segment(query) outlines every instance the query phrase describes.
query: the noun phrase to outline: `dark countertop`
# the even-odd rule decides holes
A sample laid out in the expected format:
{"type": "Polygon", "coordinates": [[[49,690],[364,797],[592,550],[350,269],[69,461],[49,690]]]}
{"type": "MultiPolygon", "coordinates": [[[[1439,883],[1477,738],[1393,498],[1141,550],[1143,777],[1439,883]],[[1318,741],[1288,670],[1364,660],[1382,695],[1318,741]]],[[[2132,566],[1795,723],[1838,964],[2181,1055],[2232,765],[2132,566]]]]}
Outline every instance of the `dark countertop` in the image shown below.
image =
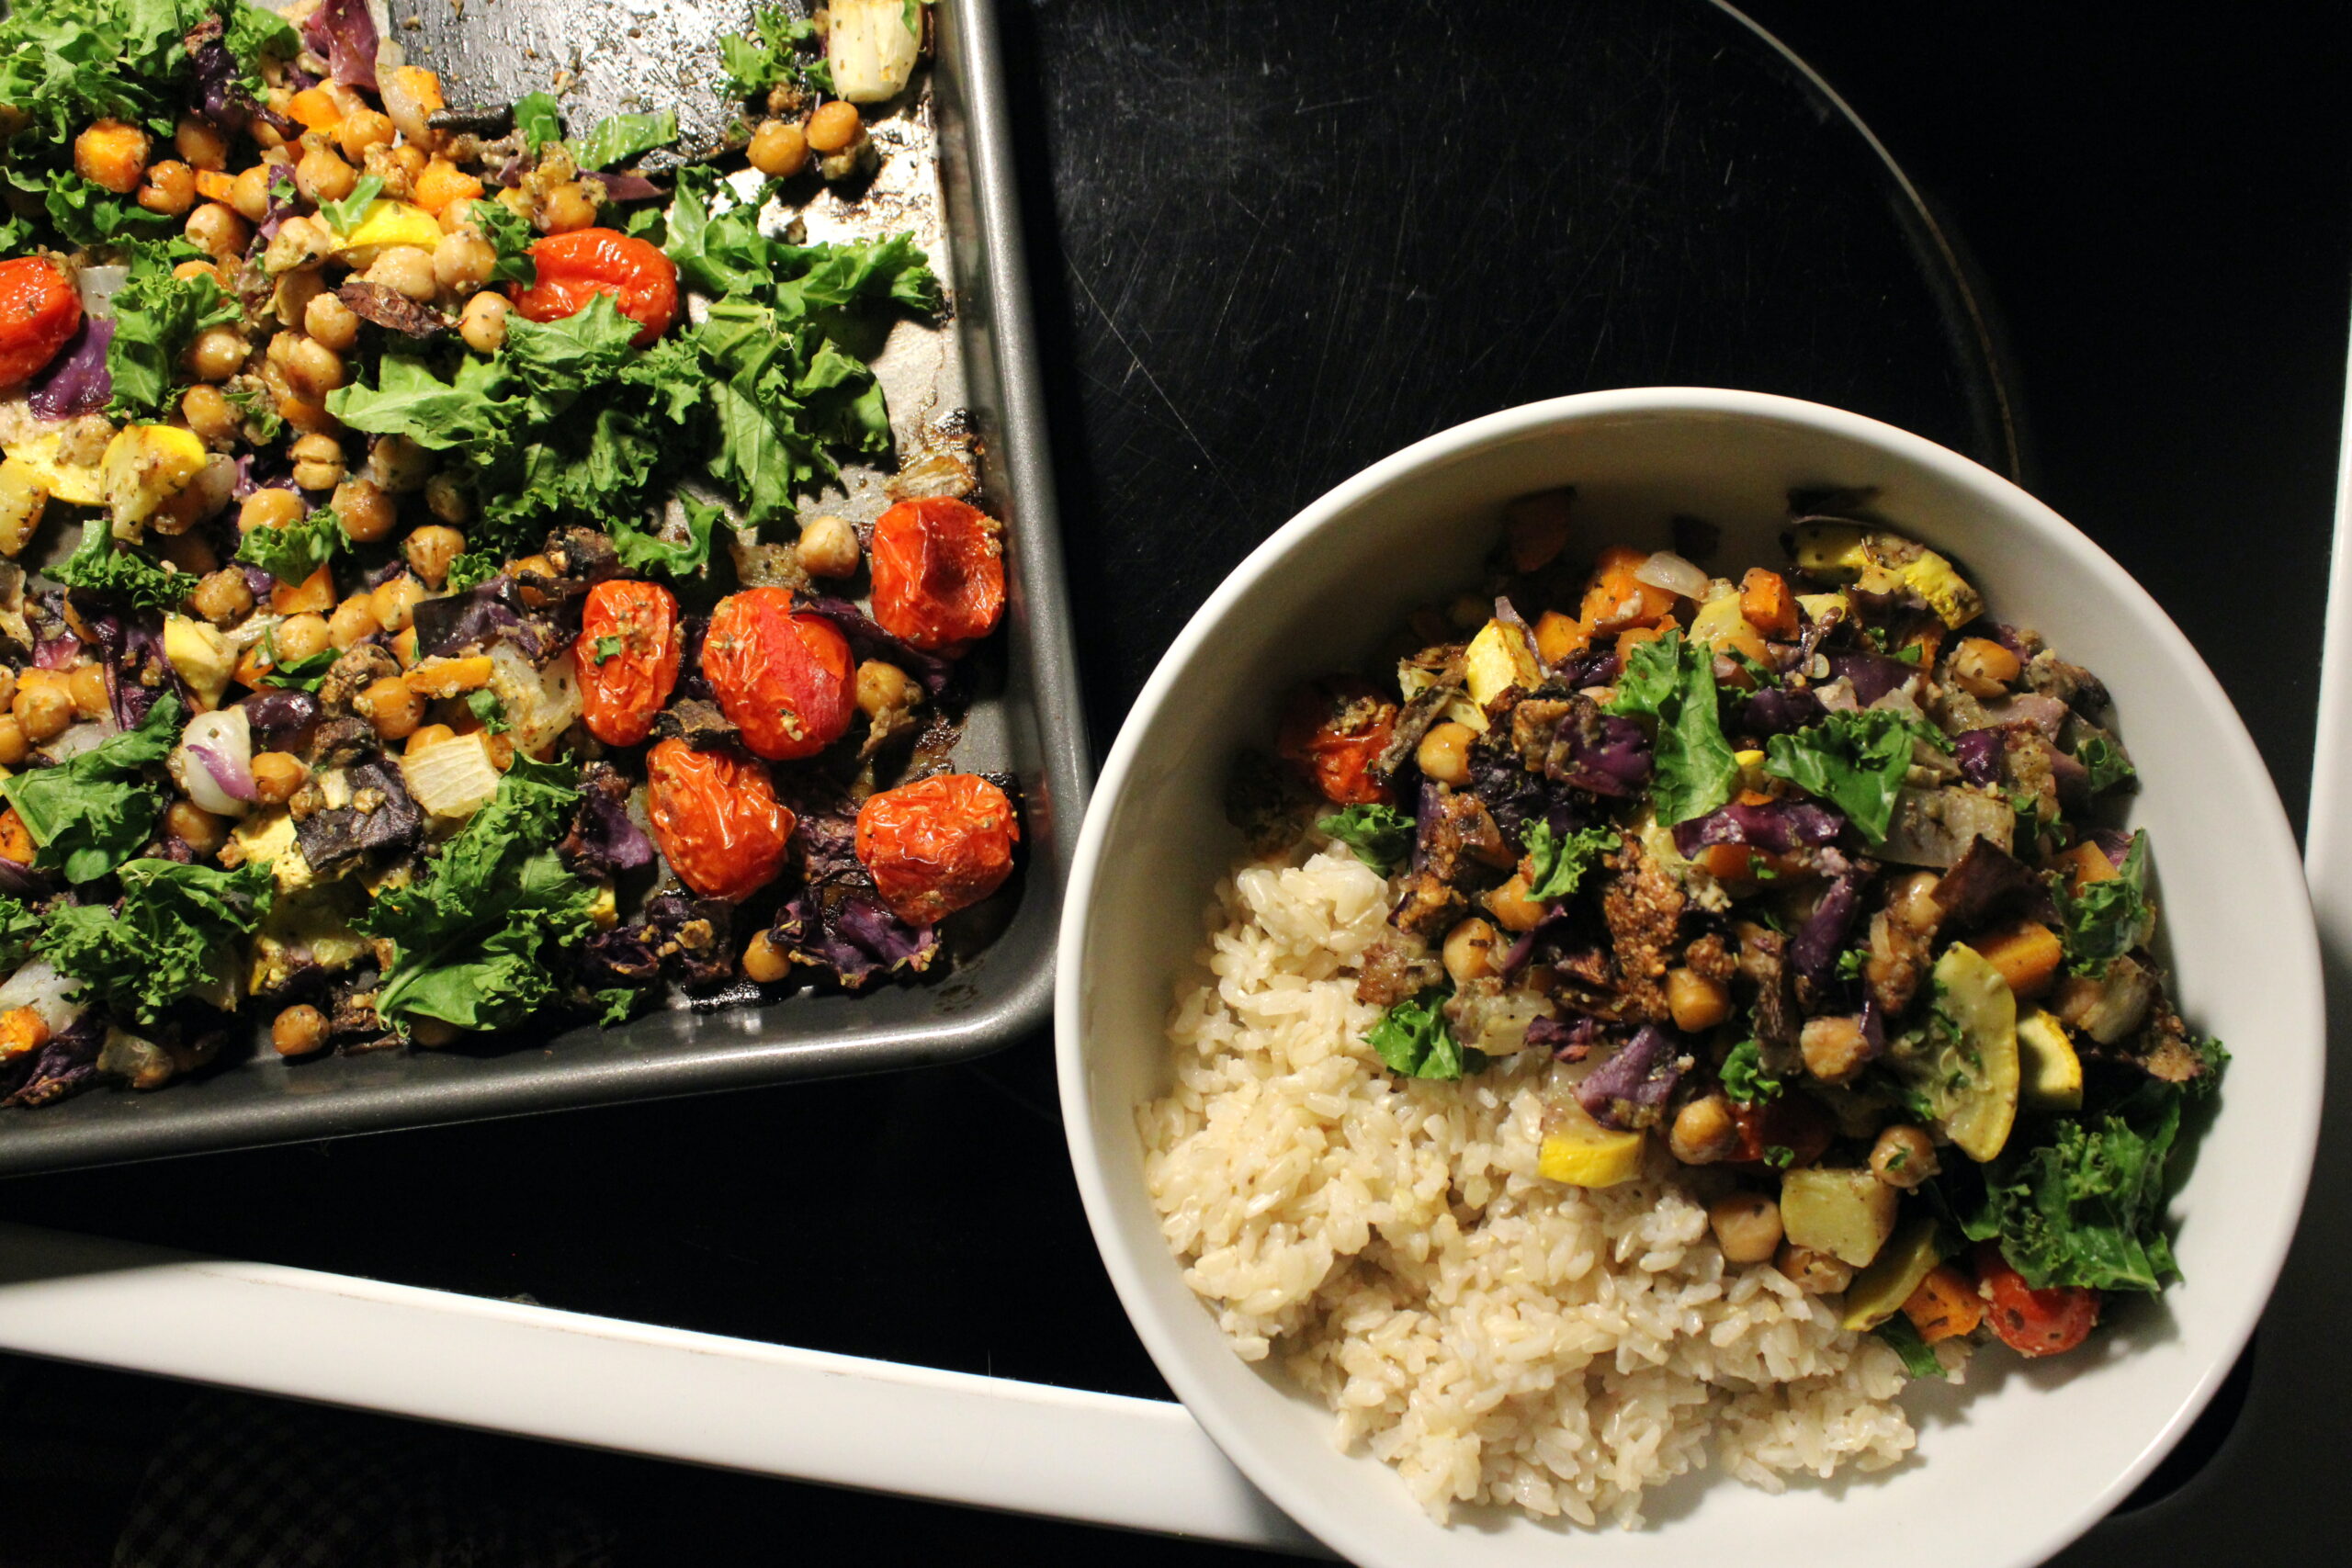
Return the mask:
{"type": "MultiPolygon", "coordinates": [[[[1160,649],[1230,564],[1306,501],[1385,452],[1464,418],[1532,398],[1596,387],[1681,381],[1755,388],[1834,401],[1923,432],[2021,479],[2119,558],[2183,625],[2245,713],[2299,825],[2305,796],[2352,283],[2351,20],[2188,26],[2070,15],[2042,6],[1768,0],[1750,8],[1858,109],[1928,202],[1923,210],[1866,139],[1739,23],[1698,0],[1174,6],[1036,1],[1005,6],[1063,504],[1098,752],[1160,649]]],[[[1141,1394],[1164,1394],[1094,1261],[1060,1142],[1046,1040],[968,1066],[0,1183],[2,1217],[843,1351],[1141,1394]]],[[[843,1497],[818,1509],[832,1529],[918,1532],[914,1506],[843,1497]]],[[[755,1510],[805,1493],[765,1483],[677,1483],[755,1510]]],[[[1007,1553],[1057,1530],[990,1523],[1007,1553]]]]}

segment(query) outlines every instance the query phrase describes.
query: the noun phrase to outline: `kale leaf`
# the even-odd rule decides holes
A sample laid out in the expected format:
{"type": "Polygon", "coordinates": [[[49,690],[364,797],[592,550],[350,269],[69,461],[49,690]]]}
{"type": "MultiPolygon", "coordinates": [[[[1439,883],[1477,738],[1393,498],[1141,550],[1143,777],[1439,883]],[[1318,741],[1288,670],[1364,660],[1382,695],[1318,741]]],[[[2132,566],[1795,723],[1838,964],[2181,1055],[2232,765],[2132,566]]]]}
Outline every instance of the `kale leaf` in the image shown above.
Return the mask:
{"type": "Polygon", "coordinates": [[[2088,774],[2087,789],[2093,796],[2123,785],[2137,783],[2136,770],[2120,746],[2102,737],[2093,736],[2083,739],[2074,754],[2076,761],[2083,764],[2088,774]]]}
{"type": "Polygon", "coordinates": [[[2134,833],[2130,849],[2115,877],[2084,884],[2079,892],[2071,892],[2064,878],[2052,876],[2050,887],[2062,917],[2062,936],[2071,974],[2099,975],[2109,962],[2146,942],[2154,931],[2156,912],[2146,894],[2148,836],[2143,830],[2134,833]]]}
{"type": "Polygon", "coordinates": [[[386,1022],[406,1030],[416,1019],[435,1019],[470,1031],[512,1027],[560,995],[554,962],[584,936],[594,891],[565,867],[554,847],[568,829],[578,797],[571,768],[561,762],[540,764],[518,754],[491,803],[480,809],[410,886],[386,889],[355,923],[365,933],[392,941],[396,955],[376,1005],[386,1022]]]}
{"type": "Polygon", "coordinates": [[[1527,897],[1539,903],[1572,897],[1588,874],[1596,869],[1605,856],[1620,848],[1623,837],[1615,828],[1606,826],[1578,830],[1564,838],[1555,833],[1548,822],[1540,818],[1529,821],[1522,829],[1521,840],[1532,865],[1527,897]]]}
{"type": "Polygon", "coordinates": [[[130,861],[118,869],[122,896],[119,909],[104,905],[74,905],[57,908],[33,946],[62,974],[82,982],[84,996],[142,1024],[154,1024],[189,998],[226,1009],[236,1002],[236,969],[243,944],[267,912],[275,886],[269,866],[254,862],[232,871],[160,859],[130,861]]]}
{"type": "Polygon", "coordinates": [[[1350,848],[1363,863],[1385,876],[1410,853],[1416,827],[1413,818],[1392,807],[1380,804],[1359,804],[1318,819],[1317,826],[1320,831],[1350,848]]]}
{"type": "Polygon", "coordinates": [[[742,99],[763,94],[779,84],[794,84],[826,95],[834,91],[829,62],[823,58],[821,42],[812,22],[790,15],[779,7],[765,7],[754,15],[755,38],[729,34],[719,40],[729,96],[742,99]]]}
{"type": "Polygon", "coordinates": [[[659,570],[677,578],[700,574],[708,561],[714,528],[725,516],[720,509],[683,494],[679,498],[686,521],[688,538],[684,542],[673,542],[626,519],[616,519],[609,532],[621,565],[640,573],[659,570]]]}
{"type": "Polygon", "coordinates": [[[196,254],[191,248],[176,244],[135,244],[129,248],[127,277],[111,300],[117,327],[106,351],[113,395],[106,412],[117,421],[160,417],[168,402],[180,356],[197,333],[208,327],[232,323],[242,319],[241,308],[209,274],[176,279],[171,273],[175,262],[196,254]]]}
{"type": "Polygon", "coordinates": [[[195,584],[192,577],[165,568],[127,547],[118,547],[109,525],[101,516],[85,524],[82,539],[71,557],[49,569],[47,575],[68,587],[115,599],[138,609],[169,612],[177,608],[195,584]]]}
{"type": "Polygon", "coordinates": [[[1796,732],[1770,737],[1765,772],[1840,807],[1871,844],[1883,841],[1918,739],[1950,751],[1951,743],[1936,728],[1908,716],[1881,709],[1831,714],[1820,724],[1796,732]]]}
{"type": "Polygon", "coordinates": [[[537,153],[547,144],[560,141],[563,133],[560,107],[554,96],[542,91],[535,91],[516,100],[513,107],[514,128],[522,133],[526,152],[537,153]]]}
{"type": "Polygon", "coordinates": [[[281,582],[297,585],[308,580],[338,551],[347,548],[349,541],[337,513],[330,508],[319,508],[297,523],[281,527],[260,526],[250,529],[243,536],[235,559],[262,568],[281,582]]]}
{"type": "Polygon", "coordinates": [[[495,256],[490,275],[491,281],[515,281],[527,288],[536,282],[536,262],[531,249],[537,237],[527,220],[499,201],[483,201],[469,209],[469,220],[493,249],[495,256]]]}
{"type": "Polygon", "coordinates": [[[1393,1006],[1369,1031],[1365,1039],[1389,1069],[1404,1077],[1450,1081],[1484,1067],[1487,1060],[1483,1053],[1460,1045],[1453,1036],[1442,1009],[1448,994],[1443,987],[1431,987],[1393,1006]]]}
{"type": "Polygon", "coordinates": [[[1646,716],[1656,720],[1654,768],[1649,788],[1657,820],[1666,826],[1704,815],[1731,800],[1739,772],[1720,725],[1712,651],[1685,641],[1678,629],[1636,646],[1625,660],[1625,672],[1609,706],[1612,714],[1646,716]]]}
{"type": "Polygon", "coordinates": [[[571,145],[575,163],[582,171],[601,171],[677,140],[678,123],[674,108],[651,114],[615,114],[597,122],[585,136],[571,145]]]}
{"type": "Polygon", "coordinates": [[[1973,1240],[1997,1237],[2004,1256],[2033,1289],[2073,1285],[2108,1291],[2156,1292],[2179,1273],[2163,1228],[2166,1162],[2179,1130],[2183,1095],[2179,1087],[2151,1077],[2106,1107],[2049,1122],[2041,1139],[2016,1139],[1985,1172],[1982,1205],[1962,1212],[1962,1225],[1973,1240]]]}
{"type": "Polygon", "coordinates": [[[43,869],[61,869],[72,884],[96,881],[131,857],[151,838],[163,808],[162,793],[142,779],[143,769],[164,761],[176,742],[183,711],[176,694],[164,693],[140,724],[56,766],[24,770],[0,782],[0,794],[16,810],[38,849],[34,864],[43,869]]]}
{"type": "Polygon", "coordinates": [[[320,201],[317,214],[339,235],[346,235],[358,224],[383,189],[383,181],[379,175],[368,175],[357,179],[352,190],[343,199],[320,201]]]}
{"type": "Polygon", "coordinates": [[[1899,1312],[1871,1331],[1898,1353],[1909,1376],[1915,1379],[1942,1379],[1946,1375],[1941,1363],[1907,1316],[1899,1312]]]}

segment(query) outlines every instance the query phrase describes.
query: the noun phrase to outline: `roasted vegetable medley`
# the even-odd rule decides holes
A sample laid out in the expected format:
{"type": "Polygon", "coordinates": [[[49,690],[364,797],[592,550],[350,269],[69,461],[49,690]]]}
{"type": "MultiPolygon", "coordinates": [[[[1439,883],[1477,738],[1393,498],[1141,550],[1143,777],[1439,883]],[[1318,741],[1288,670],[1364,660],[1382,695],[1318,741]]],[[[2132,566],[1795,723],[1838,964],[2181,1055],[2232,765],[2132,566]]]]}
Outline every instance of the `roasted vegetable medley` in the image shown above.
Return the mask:
{"type": "Polygon", "coordinates": [[[2137,785],[2099,681],[2026,629],[1996,622],[1956,565],[1872,517],[1867,495],[1793,496],[1785,564],[1717,567],[1712,527],[1679,519],[1675,551],[1612,546],[1588,562],[1568,556],[1573,493],[1564,490],[1516,502],[1484,592],[1419,612],[1379,675],[1334,674],[1291,695],[1275,753],[1238,772],[1230,810],[1267,852],[1287,850],[1304,824],[1391,876],[1394,912],[1358,990],[1385,1012],[1367,1041],[1396,1074],[1470,1080],[1495,1056],[1537,1049],[1586,1069],[1545,1122],[1541,1175],[1588,1189],[1630,1180],[1664,1150],[1704,1195],[1725,1258],[1776,1266],[1806,1291],[1842,1293],[1845,1325],[1886,1336],[1918,1373],[1941,1370],[1931,1346],[1985,1330],[2029,1357],[2071,1349],[2093,1329],[2107,1293],[2159,1291],[2175,1271],[2164,1228],[2165,1170],[2188,1104],[2211,1090],[2225,1055],[2182,1022],[2156,959],[2148,837],[2113,827],[2115,803],[2137,785]]]}
{"type": "Polygon", "coordinates": [[[943,289],[911,235],[806,243],[796,213],[819,195],[846,211],[888,154],[866,126],[910,93],[929,24],[922,6],[845,0],[808,19],[773,11],[723,46],[724,88],[743,112],[719,157],[684,162],[671,109],[567,127],[553,91],[510,105],[452,105],[354,0],[303,0],[281,15],[232,0],[17,0],[0,30],[0,1100],[37,1106],[104,1077],[149,1088],[211,1061],[244,1014],[285,1056],[454,1042],[465,1033],[628,1016],[675,986],[699,1000],[753,1000],[806,981],[854,989],[942,968],[942,923],[995,894],[1012,870],[1020,828],[1009,781],[949,771],[978,647],[1005,605],[1001,527],[978,505],[975,443],[956,414],[897,436],[870,358],[897,323],[936,319],[943,289]]]}

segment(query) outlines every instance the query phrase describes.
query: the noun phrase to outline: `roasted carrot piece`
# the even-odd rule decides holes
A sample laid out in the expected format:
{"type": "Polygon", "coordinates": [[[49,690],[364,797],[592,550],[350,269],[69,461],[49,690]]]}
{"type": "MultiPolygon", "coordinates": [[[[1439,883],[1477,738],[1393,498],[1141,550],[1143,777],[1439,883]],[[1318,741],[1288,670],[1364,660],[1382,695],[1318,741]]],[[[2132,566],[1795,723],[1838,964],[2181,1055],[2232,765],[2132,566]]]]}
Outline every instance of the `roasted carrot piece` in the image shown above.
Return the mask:
{"type": "Polygon", "coordinates": [[[1676,601],[1671,592],[1639,581],[1633,573],[1648,558],[1648,553],[1630,547],[1611,546],[1600,554],[1587,589],[1579,619],[1597,636],[1605,636],[1636,626],[1650,626],[1666,617],[1676,601]]]}
{"type": "Polygon", "coordinates": [[[2021,920],[2010,927],[1980,939],[1973,944],[1983,957],[2001,974],[2014,994],[2022,999],[2037,997],[2048,988],[2055,976],[2064,953],[2058,936],[2046,927],[2031,920],[2021,920]]]}
{"type": "Polygon", "coordinates": [[[2079,895],[2088,884],[2115,878],[2119,874],[2106,852],[2096,844],[2086,840],[2065,851],[2058,857],[2058,863],[2067,877],[2070,892],[2079,895]]]}
{"type": "Polygon", "coordinates": [[[1784,578],[1764,568],[1750,569],[1742,579],[1740,592],[1742,616],[1766,637],[1787,640],[1798,636],[1799,626],[1794,599],[1784,578]]]}
{"type": "Polygon", "coordinates": [[[1985,1309],[1970,1279],[1948,1262],[1932,1269],[1901,1308],[1928,1345],[1972,1333],[1983,1320],[1985,1309]]]}
{"type": "Polygon", "coordinates": [[[319,131],[331,131],[344,117],[333,98],[320,87],[311,87],[297,92],[288,102],[287,113],[308,130],[319,131]]]}
{"type": "Polygon", "coordinates": [[[1583,623],[1557,611],[1546,611],[1539,619],[1534,629],[1537,652],[1547,664],[1557,665],[1584,652],[1592,642],[1592,633],[1583,623]]]}
{"type": "Polygon", "coordinates": [[[1616,646],[1621,656],[1630,653],[1632,649],[1642,643],[1653,640],[1679,626],[1676,618],[1668,614],[1653,624],[1629,626],[1619,634],[1616,646]]]}
{"type": "Polygon", "coordinates": [[[307,580],[298,585],[277,584],[272,589],[271,608],[278,615],[292,615],[311,612],[327,615],[335,608],[336,596],[331,570],[322,563],[307,580]]]}

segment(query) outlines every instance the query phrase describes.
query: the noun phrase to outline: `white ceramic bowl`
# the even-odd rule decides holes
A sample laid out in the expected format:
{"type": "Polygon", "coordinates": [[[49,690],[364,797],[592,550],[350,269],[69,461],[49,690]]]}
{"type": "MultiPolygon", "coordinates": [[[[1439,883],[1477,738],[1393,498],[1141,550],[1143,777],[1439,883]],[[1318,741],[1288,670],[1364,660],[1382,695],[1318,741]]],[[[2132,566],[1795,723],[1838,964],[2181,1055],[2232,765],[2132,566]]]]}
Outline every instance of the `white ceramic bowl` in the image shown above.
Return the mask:
{"type": "Polygon", "coordinates": [[[1760,394],[1653,388],[1580,395],[1514,409],[1436,434],[1375,465],[1316,502],[1256,550],[1201,608],[1162,661],[1116,740],[1080,837],[1059,954],[1057,1019],[1064,1117],[1094,1235],[1126,1309],[1164,1377],[1224,1450],[1276,1504],[1340,1553],[1366,1565],[1557,1568],[1567,1550],[1578,1563],[2007,1568],[2040,1562],[2091,1526],[2145,1476],[2205,1404],[2256,1325],[2304,1198],[2321,1104],[2324,1029],[2318,952],[2294,842],[2256,749],[2214,679],[2156,604],[2075,528],[2010,482],[1930,442],[1848,412],[1760,394]],[[1650,1495],[1645,1531],[1589,1531],[1473,1509],[1446,1529],[1430,1523],[1385,1464],[1334,1450],[1329,1412],[1234,1355],[1164,1244],[1144,1186],[1135,1111],[1168,1081],[1163,1028],[1174,986],[1201,942],[1201,911],[1240,844],[1220,811],[1226,768],[1238,748],[1268,743],[1280,694],[1301,678],[1358,663],[1409,608],[1474,580],[1508,498],[1564,483],[1577,486],[1577,544],[1665,542],[1668,517],[1684,512],[1724,526],[1724,563],[1776,561],[1787,493],[1795,486],[1875,486],[1877,513],[1961,559],[2001,618],[2033,626],[2106,680],[2143,781],[2131,819],[2149,829],[2183,1010],[2235,1051],[2221,1105],[2176,1211],[2184,1283],[2117,1316],[2108,1351],[2030,1366],[1997,1350],[1980,1357],[1970,1388],[1913,1387],[1918,1452],[1896,1470],[1765,1495],[1711,1470],[1650,1495]]]}

